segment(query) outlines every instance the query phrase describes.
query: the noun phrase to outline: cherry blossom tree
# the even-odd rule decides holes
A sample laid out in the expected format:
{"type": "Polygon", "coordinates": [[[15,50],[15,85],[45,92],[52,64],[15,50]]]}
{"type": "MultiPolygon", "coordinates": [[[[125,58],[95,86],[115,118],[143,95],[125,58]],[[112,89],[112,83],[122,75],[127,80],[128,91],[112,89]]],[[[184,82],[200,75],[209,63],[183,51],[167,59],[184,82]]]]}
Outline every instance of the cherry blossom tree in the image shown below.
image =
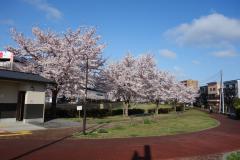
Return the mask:
{"type": "Polygon", "coordinates": [[[128,114],[128,110],[130,102],[134,101],[138,101],[151,102],[156,104],[155,113],[158,114],[159,105],[161,101],[172,101],[176,110],[177,103],[188,103],[194,101],[194,93],[191,89],[187,88],[181,83],[171,74],[167,72],[162,71],[156,67],[156,62],[155,64],[154,57],[150,54],[145,54],[135,59],[130,53],[124,59],[118,62],[109,65],[105,72],[105,82],[105,87],[113,98],[122,100],[124,102],[123,113],[126,117],[128,114]]]}
{"type": "Polygon", "coordinates": [[[71,96],[75,96],[83,93],[83,89],[86,88],[84,83],[86,78],[84,73],[89,72],[89,76],[87,86],[94,86],[94,80],[98,73],[100,68],[103,66],[105,61],[102,56],[102,50],[105,46],[99,43],[100,37],[96,35],[95,29],[89,28],[79,28],[75,31],[70,30],[70,29],[65,32],[60,34],[49,30],[42,30],[37,27],[32,27],[33,38],[27,38],[22,34],[13,29],[11,31],[12,39],[17,43],[18,47],[12,47],[10,46],[6,49],[12,52],[17,56],[19,56],[27,58],[27,61],[23,64],[21,69],[26,72],[30,72],[40,74],[45,77],[53,80],[57,83],[50,88],[52,95],[52,109],[55,110],[56,106],[56,102],[57,96],[62,95],[71,96]],[[88,63],[88,66],[85,64],[88,63]]]}
{"type": "Polygon", "coordinates": [[[166,78],[167,75],[166,72],[163,72],[156,68],[156,63],[155,63],[153,55],[149,54],[145,54],[147,55],[142,55],[138,60],[138,67],[137,65],[138,71],[138,76],[141,87],[142,98],[144,97],[146,101],[151,102],[156,104],[155,113],[158,114],[159,105],[160,101],[162,101],[166,100],[166,95],[168,87],[168,82],[166,78]]]}
{"type": "Polygon", "coordinates": [[[185,87],[187,86],[183,87],[183,89],[180,101],[182,104],[183,102],[184,108],[185,111],[185,105],[187,104],[191,104],[196,101],[196,97],[198,97],[198,91],[195,89],[191,87],[185,87]]]}
{"type": "Polygon", "coordinates": [[[113,98],[122,100],[124,105],[123,110],[123,115],[128,116],[128,109],[130,105],[130,101],[137,100],[141,94],[139,91],[141,90],[141,86],[139,82],[138,72],[137,67],[137,59],[135,58],[129,53],[128,55],[123,58],[124,59],[120,61],[109,65],[107,69],[105,70],[105,74],[109,91],[108,91],[113,98]]]}

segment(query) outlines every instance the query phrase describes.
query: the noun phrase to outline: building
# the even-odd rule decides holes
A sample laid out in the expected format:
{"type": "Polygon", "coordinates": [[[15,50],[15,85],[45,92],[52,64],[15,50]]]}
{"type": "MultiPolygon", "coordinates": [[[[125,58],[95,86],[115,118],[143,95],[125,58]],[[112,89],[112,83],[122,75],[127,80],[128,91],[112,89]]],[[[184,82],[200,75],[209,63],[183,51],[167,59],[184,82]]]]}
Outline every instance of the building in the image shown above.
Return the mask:
{"type": "Polygon", "coordinates": [[[45,89],[47,84],[53,84],[54,82],[47,79],[37,74],[27,73],[15,71],[7,70],[0,69],[0,121],[12,121],[35,122],[44,122],[45,98],[45,89]]]}
{"type": "Polygon", "coordinates": [[[203,108],[207,108],[208,104],[208,100],[207,102],[208,98],[208,87],[206,84],[205,86],[201,86],[199,92],[199,96],[197,100],[198,104],[198,106],[202,107],[203,108]]]}
{"type": "Polygon", "coordinates": [[[239,98],[240,98],[240,79],[236,79],[238,80],[234,80],[226,81],[223,83],[224,87],[224,89],[228,89],[232,91],[233,91],[232,94],[234,97],[239,98]]]}
{"type": "Polygon", "coordinates": [[[207,103],[208,101],[208,106],[211,106],[215,112],[219,112],[220,98],[220,83],[216,82],[209,82],[211,83],[207,83],[208,91],[208,98],[207,103]]]}
{"type": "Polygon", "coordinates": [[[192,79],[188,80],[181,81],[181,83],[188,87],[190,87],[196,90],[198,90],[199,89],[198,82],[197,80],[190,80],[192,79]]]}
{"type": "Polygon", "coordinates": [[[224,85],[224,96],[225,108],[225,112],[226,110],[229,114],[230,113],[234,112],[234,109],[233,102],[235,98],[240,98],[240,79],[235,80],[226,81],[222,84],[224,85]]]}

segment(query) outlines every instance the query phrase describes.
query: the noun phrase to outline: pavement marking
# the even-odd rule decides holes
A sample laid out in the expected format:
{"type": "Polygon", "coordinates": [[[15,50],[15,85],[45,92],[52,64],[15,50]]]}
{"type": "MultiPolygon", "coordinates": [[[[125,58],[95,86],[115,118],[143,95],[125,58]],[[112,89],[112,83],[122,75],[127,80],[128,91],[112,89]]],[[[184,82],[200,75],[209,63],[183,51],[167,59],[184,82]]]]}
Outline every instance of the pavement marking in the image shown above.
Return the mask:
{"type": "Polygon", "coordinates": [[[8,132],[4,131],[6,132],[0,132],[0,137],[3,137],[16,136],[29,135],[33,133],[30,131],[20,131],[12,132],[8,132]]]}

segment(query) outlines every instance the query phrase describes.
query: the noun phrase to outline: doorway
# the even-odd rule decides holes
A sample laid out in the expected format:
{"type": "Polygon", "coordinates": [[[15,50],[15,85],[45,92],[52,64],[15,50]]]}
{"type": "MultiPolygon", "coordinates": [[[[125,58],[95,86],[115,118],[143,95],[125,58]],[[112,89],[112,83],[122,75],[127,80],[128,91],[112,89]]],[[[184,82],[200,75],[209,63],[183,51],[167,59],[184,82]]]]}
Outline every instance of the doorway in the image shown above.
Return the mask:
{"type": "Polygon", "coordinates": [[[22,121],[24,116],[24,111],[25,97],[25,93],[27,92],[23,91],[19,91],[18,95],[18,99],[16,113],[16,120],[18,121],[22,121]]]}

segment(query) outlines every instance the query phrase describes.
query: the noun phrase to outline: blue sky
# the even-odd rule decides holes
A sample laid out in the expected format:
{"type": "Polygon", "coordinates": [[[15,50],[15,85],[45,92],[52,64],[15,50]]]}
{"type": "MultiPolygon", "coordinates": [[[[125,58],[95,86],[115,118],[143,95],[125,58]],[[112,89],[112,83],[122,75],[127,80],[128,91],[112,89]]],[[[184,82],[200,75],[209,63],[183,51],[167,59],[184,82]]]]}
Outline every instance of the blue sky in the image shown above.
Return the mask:
{"type": "Polygon", "coordinates": [[[9,34],[9,28],[14,27],[19,31],[29,36],[31,35],[31,27],[36,26],[43,28],[48,28],[60,32],[64,31],[68,28],[76,29],[79,26],[93,26],[97,28],[97,33],[102,36],[102,42],[108,45],[103,54],[110,60],[117,60],[121,58],[129,51],[136,56],[143,53],[150,52],[155,55],[159,68],[170,71],[175,73],[179,79],[196,79],[203,83],[209,81],[217,80],[218,76],[214,76],[222,68],[224,75],[224,80],[236,79],[240,78],[240,71],[239,67],[240,61],[240,46],[240,1],[236,0],[203,0],[199,1],[191,0],[123,0],[119,1],[101,0],[51,0],[2,0],[0,7],[1,12],[0,17],[0,49],[3,50],[6,45],[14,45],[9,34]]]}

